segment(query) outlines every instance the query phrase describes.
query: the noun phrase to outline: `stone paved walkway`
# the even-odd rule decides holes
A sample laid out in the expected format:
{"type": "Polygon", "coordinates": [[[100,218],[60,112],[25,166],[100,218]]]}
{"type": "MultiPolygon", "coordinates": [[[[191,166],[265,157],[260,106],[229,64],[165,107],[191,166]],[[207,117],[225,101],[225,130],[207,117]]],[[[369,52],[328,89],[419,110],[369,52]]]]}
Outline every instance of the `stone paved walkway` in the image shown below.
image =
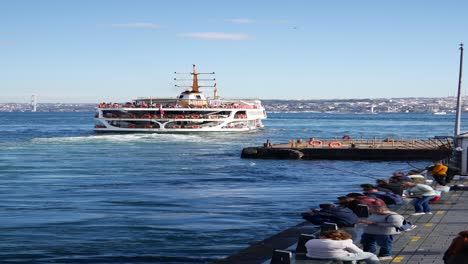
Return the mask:
{"type": "MultiPolygon", "coordinates": [[[[405,263],[410,264],[443,263],[442,257],[454,237],[461,231],[468,230],[468,191],[451,191],[442,194],[442,199],[435,203],[431,204],[433,211],[433,215],[412,216],[411,213],[414,213],[412,205],[401,208],[398,212],[406,217],[410,221],[418,226],[414,230],[395,236],[394,251],[395,258],[391,261],[382,261],[382,263],[405,263]]],[[[468,180],[457,182],[460,184],[468,185],[468,180]]]]}

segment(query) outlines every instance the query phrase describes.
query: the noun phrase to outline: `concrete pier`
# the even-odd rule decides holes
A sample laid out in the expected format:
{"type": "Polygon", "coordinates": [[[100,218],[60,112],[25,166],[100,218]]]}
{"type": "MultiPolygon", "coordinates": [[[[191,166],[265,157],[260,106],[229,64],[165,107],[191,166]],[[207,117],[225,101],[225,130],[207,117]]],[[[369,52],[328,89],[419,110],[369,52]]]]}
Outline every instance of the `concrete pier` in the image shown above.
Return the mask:
{"type": "MultiPolygon", "coordinates": [[[[394,243],[394,260],[381,263],[405,263],[409,264],[426,263],[443,263],[442,256],[449,246],[453,238],[461,231],[468,230],[468,191],[451,191],[445,194],[444,192],[441,200],[435,203],[431,204],[433,211],[432,215],[413,216],[409,215],[414,212],[413,206],[409,205],[402,208],[399,212],[418,226],[414,230],[398,235],[394,243]]],[[[457,182],[460,184],[468,185],[468,180],[457,182]]]]}
{"type": "MultiPolygon", "coordinates": [[[[464,230],[468,230],[468,191],[452,191],[443,193],[440,200],[430,204],[433,210],[433,214],[427,214],[413,217],[414,209],[411,204],[407,204],[394,211],[396,211],[417,226],[415,229],[394,236],[395,240],[393,249],[394,257],[392,260],[381,260],[382,264],[394,263],[409,264],[443,263],[442,257],[455,236],[460,232],[464,230]]],[[[268,264],[273,250],[278,249],[294,250],[297,239],[301,233],[306,233],[310,234],[316,232],[318,227],[306,222],[300,224],[262,241],[258,242],[236,254],[216,262],[218,264],[268,264]]],[[[327,262],[301,259],[297,259],[292,263],[301,264],[332,263],[331,261],[327,262]]],[[[455,181],[454,184],[459,184],[468,185],[468,177],[463,179],[455,181]]],[[[350,230],[346,230],[352,233],[360,233],[350,230]]],[[[352,239],[359,240],[358,236],[352,239]]]]}
{"type": "Polygon", "coordinates": [[[452,154],[453,148],[453,142],[451,138],[445,137],[438,138],[418,139],[403,140],[405,139],[359,139],[355,140],[351,139],[327,139],[321,140],[313,138],[308,140],[292,140],[288,143],[274,144],[268,141],[263,146],[257,147],[249,147],[242,149],[241,158],[262,159],[304,159],[308,160],[317,159],[344,160],[440,160],[448,158],[452,154]]]}

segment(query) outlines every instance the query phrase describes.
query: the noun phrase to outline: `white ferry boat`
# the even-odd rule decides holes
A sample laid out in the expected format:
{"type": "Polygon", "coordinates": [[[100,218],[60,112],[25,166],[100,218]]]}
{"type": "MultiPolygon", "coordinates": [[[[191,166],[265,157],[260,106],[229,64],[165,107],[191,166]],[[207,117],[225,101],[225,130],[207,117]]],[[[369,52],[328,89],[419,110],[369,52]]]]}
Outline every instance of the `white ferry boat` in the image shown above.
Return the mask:
{"type": "Polygon", "coordinates": [[[216,79],[199,79],[198,76],[202,74],[213,74],[215,73],[198,73],[194,64],[192,73],[175,73],[192,75],[192,86],[178,86],[192,88],[183,92],[176,98],[139,98],[127,103],[99,103],[95,117],[96,124],[94,130],[98,132],[123,132],[176,133],[183,132],[187,133],[196,132],[239,132],[263,129],[262,120],[268,118],[260,100],[244,99],[238,99],[232,100],[219,98],[216,84],[209,86],[199,85],[199,81],[212,81],[216,79]],[[214,87],[214,98],[208,98],[200,91],[200,87],[214,87]]]}

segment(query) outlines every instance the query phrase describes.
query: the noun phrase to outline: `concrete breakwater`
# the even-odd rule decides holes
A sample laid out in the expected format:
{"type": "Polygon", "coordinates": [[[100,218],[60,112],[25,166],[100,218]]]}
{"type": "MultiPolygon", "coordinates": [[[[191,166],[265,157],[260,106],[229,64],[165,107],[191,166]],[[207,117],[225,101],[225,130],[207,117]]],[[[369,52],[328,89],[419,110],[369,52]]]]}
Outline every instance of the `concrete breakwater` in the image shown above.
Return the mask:
{"type": "Polygon", "coordinates": [[[264,159],[311,159],[350,160],[438,160],[447,158],[452,154],[453,148],[453,142],[451,138],[445,137],[440,138],[416,139],[409,140],[381,139],[362,139],[354,140],[347,138],[339,140],[335,139],[323,140],[312,138],[307,141],[300,140],[292,140],[288,143],[278,144],[273,144],[267,140],[263,146],[255,147],[249,147],[242,149],[241,158],[264,159]]]}

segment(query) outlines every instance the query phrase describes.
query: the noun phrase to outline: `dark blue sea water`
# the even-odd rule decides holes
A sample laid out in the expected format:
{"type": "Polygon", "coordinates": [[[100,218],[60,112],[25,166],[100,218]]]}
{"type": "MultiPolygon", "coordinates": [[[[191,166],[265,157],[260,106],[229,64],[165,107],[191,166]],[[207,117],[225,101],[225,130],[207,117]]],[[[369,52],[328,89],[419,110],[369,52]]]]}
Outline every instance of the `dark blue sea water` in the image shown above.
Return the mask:
{"type": "MultiPolygon", "coordinates": [[[[280,161],[239,159],[243,147],[261,145],[267,138],[274,143],[286,142],[293,138],[309,138],[340,137],[347,134],[357,137],[420,137],[453,135],[455,115],[437,116],[426,114],[388,114],[366,115],[322,114],[303,113],[270,114],[264,131],[240,134],[213,134],[191,135],[147,134],[97,135],[92,132],[94,113],[0,113],[0,263],[208,263],[234,253],[254,242],[270,236],[302,221],[299,213],[320,203],[334,201],[335,197],[357,190],[360,183],[372,183],[376,177],[388,177],[393,171],[425,167],[429,161],[401,162],[338,161],[280,161]]],[[[467,131],[468,127],[462,125],[462,131],[467,131]]]]}

